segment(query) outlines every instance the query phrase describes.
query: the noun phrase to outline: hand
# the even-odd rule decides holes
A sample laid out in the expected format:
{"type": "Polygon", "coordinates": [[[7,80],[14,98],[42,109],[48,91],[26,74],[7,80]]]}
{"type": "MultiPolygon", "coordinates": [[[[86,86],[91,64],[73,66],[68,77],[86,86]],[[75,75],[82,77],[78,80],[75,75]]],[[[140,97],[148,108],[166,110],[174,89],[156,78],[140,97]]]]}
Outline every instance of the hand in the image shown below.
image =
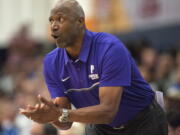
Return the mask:
{"type": "Polygon", "coordinates": [[[22,114],[26,116],[28,118],[34,121],[42,124],[51,122],[57,120],[59,116],[61,116],[62,112],[61,114],[60,108],[59,108],[51,101],[49,101],[45,98],[39,95],[38,98],[40,103],[35,105],[36,106],[32,106],[28,105],[26,109],[24,109],[20,108],[20,114],[22,114]]]}

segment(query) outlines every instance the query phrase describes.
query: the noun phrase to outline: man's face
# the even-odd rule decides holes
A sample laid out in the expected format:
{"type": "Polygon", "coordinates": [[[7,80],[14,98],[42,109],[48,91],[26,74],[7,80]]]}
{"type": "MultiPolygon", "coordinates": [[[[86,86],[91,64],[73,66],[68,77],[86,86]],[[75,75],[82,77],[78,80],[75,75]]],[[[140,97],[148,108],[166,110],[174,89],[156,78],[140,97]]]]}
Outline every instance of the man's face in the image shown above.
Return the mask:
{"type": "Polygon", "coordinates": [[[56,41],[57,46],[61,48],[65,48],[73,46],[77,39],[78,35],[80,31],[80,29],[77,17],[73,16],[73,15],[68,8],[63,8],[63,7],[61,8],[54,8],[51,12],[51,14],[49,18],[50,23],[51,27],[51,34],[52,36],[56,41]]]}

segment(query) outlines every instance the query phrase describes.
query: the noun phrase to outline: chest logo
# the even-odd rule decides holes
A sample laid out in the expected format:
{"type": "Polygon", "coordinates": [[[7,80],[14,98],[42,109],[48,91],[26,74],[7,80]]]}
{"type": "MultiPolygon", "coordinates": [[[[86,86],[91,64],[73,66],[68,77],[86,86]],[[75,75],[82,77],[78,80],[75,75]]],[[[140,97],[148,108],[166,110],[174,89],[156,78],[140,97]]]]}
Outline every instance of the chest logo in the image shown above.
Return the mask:
{"type": "Polygon", "coordinates": [[[95,70],[94,65],[90,65],[90,71],[89,78],[93,80],[98,79],[99,79],[99,75],[98,74],[94,74],[94,68],[95,70]]]}
{"type": "Polygon", "coordinates": [[[91,74],[93,74],[94,69],[94,65],[91,65],[90,68],[91,74]]]}
{"type": "Polygon", "coordinates": [[[60,80],[63,82],[64,82],[68,80],[69,79],[71,78],[69,76],[60,80]]]}

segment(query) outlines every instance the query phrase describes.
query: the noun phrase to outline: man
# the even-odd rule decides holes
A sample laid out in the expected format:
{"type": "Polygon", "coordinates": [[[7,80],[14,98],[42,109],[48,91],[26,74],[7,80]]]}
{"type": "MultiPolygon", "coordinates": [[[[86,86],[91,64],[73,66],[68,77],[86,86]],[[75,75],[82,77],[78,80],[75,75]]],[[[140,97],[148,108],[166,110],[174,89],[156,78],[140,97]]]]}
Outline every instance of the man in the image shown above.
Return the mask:
{"type": "Polygon", "coordinates": [[[85,131],[85,135],[167,135],[167,124],[165,118],[164,112],[154,99],[154,93],[150,87],[141,76],[136,66],[134,61],[125,47],[117,38],[112,35],[105,33],[96,33],[88,31],[85,26],[85,19],[83,10],[76,0],[59,1],[51,11],[49,20],[51,25],[51,29],[52,35],[55,39],[58,47],[47,55],[44,62],[44,72],[46,83],[53,101],[49,101],[42,96],[38,96],[40,103],[35,106],[29,106],[25,109],[21,109],[20,112],[36,122],[43,123],[51,123],[59,129],[69,129],[73,122],[81,122],[87,124],[85,131]],[[70,104],[71,102],[77,109],[72,111],[70,104]]]}

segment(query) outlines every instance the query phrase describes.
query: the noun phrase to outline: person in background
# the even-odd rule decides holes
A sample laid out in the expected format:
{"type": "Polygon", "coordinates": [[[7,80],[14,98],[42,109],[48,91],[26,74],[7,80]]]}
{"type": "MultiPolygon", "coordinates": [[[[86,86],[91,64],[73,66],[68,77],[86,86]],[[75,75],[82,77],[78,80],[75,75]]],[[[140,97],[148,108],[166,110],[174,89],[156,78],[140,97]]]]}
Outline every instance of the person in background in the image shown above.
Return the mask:
{"type": "Polygon", "coordinates": [[[56,128],[49,124],[46,124],[44,125],[33,122],[32,125],[30,133],[30,135],[59,135],[58,132],[58,130],[56,128]]]}
{"type": "Polygon", "coordinates": [[[168,135],[180,135],[180,112],[178,111],[174,111],[174,110],[170,112],[167,114],[168,124],[169,122],[169,126],[168,129],[169,127],[168,135]]]}
{"type": "Polygon", "coordinates": [[[176,69],[175,76],[175,80],[169,88],[167,89],[166,94],[166,99],[167,105],[166,105],[168,110],[174,109],[175,108],[179,109],[180,112],[180,67],[179,67],[177,68],[176,69]]]}
{"type": "Polygon", "coordinates": [[[17,111],[16,106],[11,103],[14,101],[9,98],[8,98],[4,100],[3,103],[2,105],[1,103],[2,114],[1,112],[2,118],[2,125],[1,129],[2,131],[2,135],[19,135],[19,129],[16,124],[15,121],[17,113],[17,111]]]}
{"type": "Polygon", "coordinates": [[[159,55],[159,59],[157,65],[156,74],[155,72],[156,78],[155,76],[158,88],[158,90],[165,92],[169,87],[172,83],[173,79],[172,80],[173,74],[172,70],[174,67],[174,63],[173,58],[171,54],[167,52],[163,52],[163,53],[159,55]]]}

